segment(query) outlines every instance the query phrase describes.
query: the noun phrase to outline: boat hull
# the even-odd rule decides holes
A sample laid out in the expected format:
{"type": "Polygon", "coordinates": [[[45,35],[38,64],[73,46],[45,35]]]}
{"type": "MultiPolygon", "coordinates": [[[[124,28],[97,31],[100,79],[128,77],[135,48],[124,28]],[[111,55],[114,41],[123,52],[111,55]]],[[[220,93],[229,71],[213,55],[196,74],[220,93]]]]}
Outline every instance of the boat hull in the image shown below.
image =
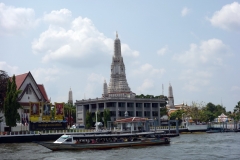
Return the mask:
{"type": "Polygon", "coordinates": [[[87,144],[81,144],[83,143],[77,144],[61,144],[46,142],[36,142],[39,144],[53,151],[62,150],[88,150],[95,149],[100,150],[116,148],[124,147],[147,146],[159,145],[170,144],[170,140],[167,138],[163,138],[165,139],[156,139],[140,141],[122,142],[103,143],[87,144]]]}
{"type": "Polygon", "coordinates": [[[207,131],[208,129],[208,125],[190,125],[186,127],[188,128],[187,129],[191,132],[196,132],[203,131],[207,131]]]}

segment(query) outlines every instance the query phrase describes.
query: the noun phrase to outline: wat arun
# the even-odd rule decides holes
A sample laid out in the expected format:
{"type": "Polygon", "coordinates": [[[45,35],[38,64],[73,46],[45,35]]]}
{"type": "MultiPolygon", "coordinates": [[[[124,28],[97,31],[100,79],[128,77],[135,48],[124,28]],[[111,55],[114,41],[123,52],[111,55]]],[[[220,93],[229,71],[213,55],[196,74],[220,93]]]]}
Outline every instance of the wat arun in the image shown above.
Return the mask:
{"type": "Polygon", "coordinates": [[[116,97],[121,98],[119,97],[128,98],[133,98],[135,97],[135,93],[133,93],[128,85],[126,77],[125,68],[125,67],[122,55],[121,54],[121,42],[119,38],[118,39],[118,35],[116,32],[116,38],[114,41],[114,54],[112,58],[111,70],[110,81],[108,86],[105,80],[103,86],[103,97],[116,97]]]}

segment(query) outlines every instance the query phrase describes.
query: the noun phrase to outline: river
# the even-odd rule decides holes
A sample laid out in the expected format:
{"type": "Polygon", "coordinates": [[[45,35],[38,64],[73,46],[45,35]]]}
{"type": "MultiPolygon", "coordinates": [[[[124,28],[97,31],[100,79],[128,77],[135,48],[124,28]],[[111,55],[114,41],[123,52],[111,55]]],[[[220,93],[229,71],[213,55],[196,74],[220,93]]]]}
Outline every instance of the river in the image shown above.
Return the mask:
{"type": "Polygon", "coordinates": [[[126,160],[124,159],[133,160],[143,159],[150,160],[157,160],[161,159],[168,160],[175,159],[182,160],[191,159],[204,160],[208,159],[212,160],[217,159],[240,159],[240,133],[229,132],[227,133],[216,133],[212,134],[202,133],[182,134],[178,137],[171,138],[171,144],[164,146],[156,146],[132,148],[123,148],[107,150],[100,150],[78,151],[56,151],[54,152],[39,145],[34,143],[20,143],[4,144],[0,144],[0,159],[31,159],[58,160],[64,159],[71,160],[126,160]]]}

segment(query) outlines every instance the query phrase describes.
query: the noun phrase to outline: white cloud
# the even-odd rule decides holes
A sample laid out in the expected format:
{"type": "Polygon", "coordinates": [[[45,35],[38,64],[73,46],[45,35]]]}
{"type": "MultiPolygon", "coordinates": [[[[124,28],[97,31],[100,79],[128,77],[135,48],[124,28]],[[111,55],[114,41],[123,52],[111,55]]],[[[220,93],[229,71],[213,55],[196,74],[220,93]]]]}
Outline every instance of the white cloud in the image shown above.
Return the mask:
{"type": "Polygon", "coordinates": [[[183,17],[187,15],[188,13],[189,15],[190,9],[186,7],[184,7],[181,12],[181,16],[183,17]]]}
{"type": "Polygon", "coordinates": [[[43,20],[52,24],[63,24],[69,22],[70,19],[71,21],[72,15],[71,11],[70,11],[67,9],[62,9],[60,10],[54,10],[50,12],[52,13],[46,14],[44,15],[43,20]]]}
{"type": "Polygon", "coordinates": [[[55,82],[58,78],[63,72],[59,72],[61,71],[57,68],[38,68],[31,71],[31,72],[34,78],[35,80],[36,78],[37,83],[44,83],[51,82],[55,82]]]}
{"type": "Polygon", "coordinates": [[[179,62],[184,64],[188,66],[196,66],[204,64],[207,65],[207,64],[216,65],[222,65],[223,63],[223,56],[227,55],[228,53],[228,48],[221,40],[217,39],[210,39],[206,41],[202,41],[200,45],[195,44],[191,44],[189,50],[182,54],[175,54],[173,58],[179,62]]]}
{"type": "Polygon", "coordinates": [[[202,87],[207,86],[211,83],[210,82],[212,75],[213,74],[208,71],[201,71],[189,69],[184,71],[183,71],[180,76],[179,79],[183,81],[183,89],[187,91],[194,92],[201,91],[202,87]]]}
{"type": "Polygon", "coordinates": [[[157,54],[161,56],[165,55],[169,50],[167,45],[157,51],[157,54]]]}
{"type": "Polygon", "coordinates": [[[95,73],[91,73],[88,77],[88,79],[87,77],[88,82],[98,83],[103,84],[104,81],[104,77],[101,75],[95,73]]]}
{"type": "Polygon", "coordinates": [[[14,73],[16,75],[18,72],[18,67],[16,66],[12,66],[3,61],[0,61],[0,70],[2,70],[6,72],[7,72],[8,76],[11,76],[9,77],[13,76],[14,73]]]}
{"type": "Polygon", "coordinates": [[[161,68],[162,69],[157,69],[155,68],[150,64],[147,63],[143,65],[139,68],[135,70],[134,69],[132,74],[137,75],[144,76],[148,76],[148,77],[152,76],[156,77],[160,77],[166,72],[165,69],[161,68]]]}
{"type": "Polygon", "coordinates": [[[149,79],[145,79],[143,83],[142,83],[140,87],[137,88],[137,91],[140,93],[150,93],[147,91],[152,90],[150,89],[154,87],[154,83],[153,80],[149,79]]]}
{"type": "MultiPolygon", "coordinates": [[[[95,98],[94,96],[98,95],[98,97],[101,97],[101,94],[99,96],[98,92],[99,90],[102,91],[99,89],[103,87],[100,86],[103,86],[104,78],[102,75],[94,73],[92,73],[88,75],[87,79],[87,83],[84,88],[84,92],[83,93],[85,94],[85,98],[95,98]]],[[[103,92],[100,92],[100,94],[101,93],[103,92]]]]}
{"type": "Polygon", "coordinates": [[[35,13],[33,9],[29,8],[17,8],[12,6],[8,6],[3,3],[0,3],[0,33],[3,34],[9,34],[20,33],[33,27],[37,25],[38,21],[38,20],[35,19],[35,13]]]}
{"type": "MultiPolygon", "coordinates": [[[[138,51],[134,51],[130,49],[130,47],[126,44],[122,43],[121,45],[121,49],[123,57],[138,57],[139,56],[139,52],[138,51]]],[[[110,46],[113,47],[113,44],[110,46]]]]}
{"type": "MultiPolygon", "coordinates": [[[[40,34],[39,38],[34,40],[32,43],[32,47],[33,53],[38,54],[43,54],[42,62],[47,63],[54,61],[65,64],[73,66],[93,66],[105,62],[107,58],[108,60],[112,54],[113,56],[113,40],[106,37],[103,33],[99,32],[90,19],[86,18],[79,17],[70,22],[71,25],[67,27],[61,24],[54,23],[50,25],[48,29],[40,34]],[[92,58],[97,57],[99,58],[92,58]]],[[[124,56],[128,56],[134,58],[139,55],[138,51],[131,50],[127,44],[122,43],[122,52],[124,56]]],[[[68,16],[62,16],[63,19],[60,20],[64,22],[64,19],[69,19],[69,16],[71,16],[70,11],[66,10],[61,10],[59,11],[54,11],[55,14],[59,12],[60,16],[63,12],[68,16]]]]}
{"type": "Polygon", "coordinates": [[[232,86],[231,89],[231,91],[240,91],[240,87],[238,86],[232,86]]]}
{"type": "Polygon", "coordinates": [[[239,32],[240,30],[240,4],[237,2],[233,2],[233,3],[223,6],[221,10],[217,11],[213,14],[212,18],[208,19],[211,23],[213,26],[221,28],[226,30],[237,31],[239,32]]]}

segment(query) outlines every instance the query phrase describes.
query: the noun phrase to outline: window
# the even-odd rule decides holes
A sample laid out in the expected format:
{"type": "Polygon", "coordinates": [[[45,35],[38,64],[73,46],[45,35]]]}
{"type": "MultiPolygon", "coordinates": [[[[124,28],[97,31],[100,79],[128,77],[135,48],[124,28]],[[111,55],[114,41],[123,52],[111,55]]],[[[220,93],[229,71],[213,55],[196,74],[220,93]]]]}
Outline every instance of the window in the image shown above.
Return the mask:
{"type": "Polygon", "coordinates": [[[82,111],[83,110],[83,106],[78,106],[78,111],[82,111]]]}
{"type": "Polygon", "coordinates": [[[72,138],[68,138],[65,142],[72,142],[72,138]]]}
{"type": "Polygon", "coordinates": [[[31,94],[32,92],[32,91],[30,86],[28,86],[28,92],[26,93],[31,94]]]}

